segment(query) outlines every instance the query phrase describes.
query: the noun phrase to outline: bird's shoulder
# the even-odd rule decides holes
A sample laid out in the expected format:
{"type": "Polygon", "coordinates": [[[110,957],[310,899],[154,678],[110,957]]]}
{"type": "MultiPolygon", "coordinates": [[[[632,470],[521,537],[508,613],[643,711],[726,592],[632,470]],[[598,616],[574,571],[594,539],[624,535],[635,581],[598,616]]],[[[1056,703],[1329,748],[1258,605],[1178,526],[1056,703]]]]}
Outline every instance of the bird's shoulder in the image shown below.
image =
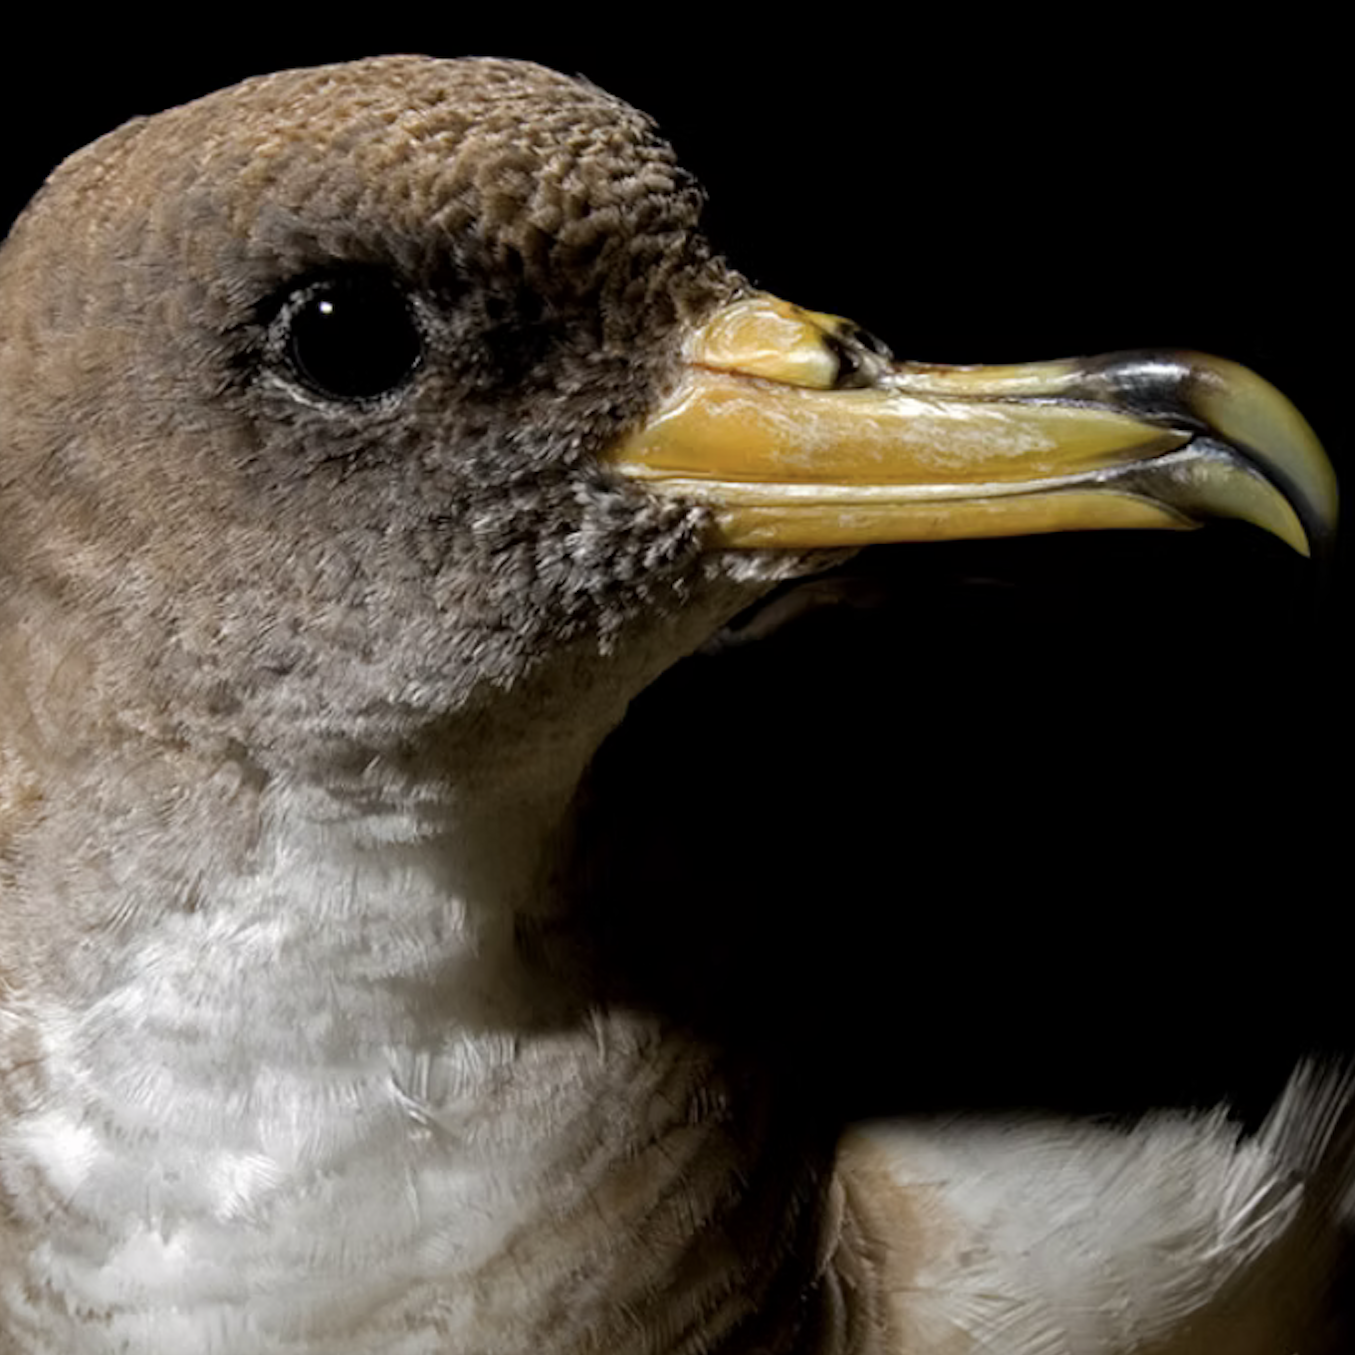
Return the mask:
{"type": "Polygon", "coordinates": [[[1294,1077],[1266,1123],[1250,1138],[1225,1112],[1154,1114],[1136,1125],[1047,1120],[882,1122],[853,1127],[841,1144],[837,1167],[859,1252],[872,1276],[883,1351],[922,1349],[947,1355],[999,1350],[1015,1355],[1048,1350],[1152,1351],[1153,1355],[1269,1355],[1316,1339],[1308,1324],[1322,1308],[1320,1288],[1330,1280],[1322,1259],[1336,1232],[1332,1222],[1355,1169],[1349,1136],[1332,1127],[1352,1119],[1355,1085],[1349,1070],[1304,1066],[1294,1077]]]}

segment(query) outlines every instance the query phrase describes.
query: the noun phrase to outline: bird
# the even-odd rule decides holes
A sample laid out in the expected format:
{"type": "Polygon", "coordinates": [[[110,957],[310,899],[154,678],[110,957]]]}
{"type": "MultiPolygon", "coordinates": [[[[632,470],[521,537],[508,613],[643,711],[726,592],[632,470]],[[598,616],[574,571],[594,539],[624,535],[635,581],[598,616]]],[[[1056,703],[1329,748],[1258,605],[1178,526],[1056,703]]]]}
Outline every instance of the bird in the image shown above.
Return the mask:
{"type": "Polygon", "coordinates": [[[702,192],[647,117],[587,82],[519,61],[395,56],[265,75],[114,130],[57,167],[0,249],[0,1342],[4,1355],[445,1355],[979,1355],[1254,1355],[1314,1348],[1353,1205],[1355,1074],[1339,1064],[1302,1063],[1263,1126],[1248,1135],[1222,1111],[1159,1111],[1129,1126],[1021,1115],[822,1125],[716,1031],[645,999],[594,933],[577,833],[595,753],[639,692],[758,600],[871,544],[1106,528],[1186,528],[1213,514],[1244,519],[1306,553],[1333,533],[1337,486],[1321,447],[1296,410],[1261,378],[1219,357],[1156,351],[987,369],[902,362],[859,326],[758,291],[701,234],[702,192]]]}

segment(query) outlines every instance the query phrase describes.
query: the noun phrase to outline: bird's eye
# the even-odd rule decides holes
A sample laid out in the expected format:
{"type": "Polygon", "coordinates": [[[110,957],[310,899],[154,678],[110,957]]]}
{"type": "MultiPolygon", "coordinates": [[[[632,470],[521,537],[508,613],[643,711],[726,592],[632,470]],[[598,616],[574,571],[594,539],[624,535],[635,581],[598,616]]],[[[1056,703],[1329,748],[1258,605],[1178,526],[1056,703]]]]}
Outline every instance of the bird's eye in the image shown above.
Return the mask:
{"type": "Polygon", "coordinates": [[[423,336],[406,297],[385,278],[360,276],[312,282],[289,296],[273,324],[278,354],[302,383],[322,396],[345,401],[366,401],[399,388],[417,367],[423,353],[423,336]]]}

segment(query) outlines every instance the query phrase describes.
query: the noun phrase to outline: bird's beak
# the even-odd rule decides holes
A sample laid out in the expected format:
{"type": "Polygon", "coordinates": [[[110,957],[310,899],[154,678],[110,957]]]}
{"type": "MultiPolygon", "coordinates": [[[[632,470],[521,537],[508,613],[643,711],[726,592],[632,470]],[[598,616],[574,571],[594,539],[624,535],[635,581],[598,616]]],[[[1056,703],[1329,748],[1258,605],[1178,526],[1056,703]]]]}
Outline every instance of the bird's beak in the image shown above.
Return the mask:
{"type": "Polygon", "coordinates": [[[660,493],[708,505],[713,514],[713,546],[810,548],[1117,527],[1186,527],[1210,516],[1238,517],[1270,531],[1303,553],[1333,532],[1338,502],[1334,472],[1310,427],[1282,394],[1247,369],[1223,359],[1187,352],[1143,351],[1039,364],[991,367],[948,367],[892,360],[847,322],[758,294],[728,304],[691,335],[681,380],[657,412],[607,453],[609,465],[660,493]]]}

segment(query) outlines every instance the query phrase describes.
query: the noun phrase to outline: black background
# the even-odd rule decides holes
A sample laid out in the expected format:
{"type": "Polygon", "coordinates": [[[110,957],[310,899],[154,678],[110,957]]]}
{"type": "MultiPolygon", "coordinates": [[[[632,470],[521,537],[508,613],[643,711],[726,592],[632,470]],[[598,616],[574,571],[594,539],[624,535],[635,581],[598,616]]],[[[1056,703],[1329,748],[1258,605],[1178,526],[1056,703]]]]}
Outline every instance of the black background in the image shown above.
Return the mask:
{"type": "MultiPolygon", "coordinates": [[[[854,1113],[954,1104],[1120,1109],[1229,1096],[1254,1115],[1303,1051],[1355,1049],[1348,975],[1350,726],[1344,561],[1315,566],[1250,528],[1225,523],[1194,534],[1112,534],[871,552],[854,568],[856,604],[814,612],[763,643],[689,661],[644,698],[601,769],[600,816],[688,903],[691,937],[717,919],[734,940],[713,960],[694,944],[691,984],[854,1113]]],[[[149,24],[102,29],[64,19],[11,43],[0,95],[8,128],[0,219],[8,221],[59,158],[119,122],[263,70],[397,51],[525,56],[586,76],[652,113],[710,191],[709,233],[756,282],[799,303],[852,316],[909,358],[1005,362],[1152,345],[1220,352],[1262,371],[1307,413],[1339,466],[1348,465],[1346,331],[1349,212],[1336,193],[1348,167],[1338,121],[1337,35],[1275,14],[1195,25],[1165,8],[985,19],[969,7],[922,13],[843,6],[749,21],[708,6],[528,13],[503,5],[501,17],[292,25],[266,10],[188,13],[195,37],[149,24]]],[[[636,893],[635,918],[671,917],[651,896],[636,893]]]]}

